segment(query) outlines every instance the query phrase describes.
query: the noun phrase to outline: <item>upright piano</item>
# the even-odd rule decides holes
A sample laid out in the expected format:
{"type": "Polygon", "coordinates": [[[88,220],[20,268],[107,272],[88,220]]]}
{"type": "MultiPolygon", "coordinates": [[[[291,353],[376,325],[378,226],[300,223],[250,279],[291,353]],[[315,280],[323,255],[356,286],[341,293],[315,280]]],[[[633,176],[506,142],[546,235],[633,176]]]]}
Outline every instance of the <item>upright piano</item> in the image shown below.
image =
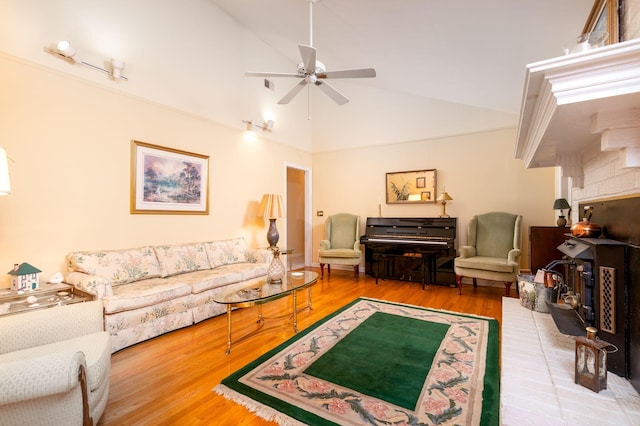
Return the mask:
{"type": "Polygon", "coordinates": [[[453,265],[456,254],[455,242],[457,218],[402,218],[368,217],[366,224],[366,234],[360,237],[360,242],[365,248],[365,266],[367,274],[378,277],[405,280],[421,280],[428,283],[452,286],[456,286],[455,275],[453,265]]]}

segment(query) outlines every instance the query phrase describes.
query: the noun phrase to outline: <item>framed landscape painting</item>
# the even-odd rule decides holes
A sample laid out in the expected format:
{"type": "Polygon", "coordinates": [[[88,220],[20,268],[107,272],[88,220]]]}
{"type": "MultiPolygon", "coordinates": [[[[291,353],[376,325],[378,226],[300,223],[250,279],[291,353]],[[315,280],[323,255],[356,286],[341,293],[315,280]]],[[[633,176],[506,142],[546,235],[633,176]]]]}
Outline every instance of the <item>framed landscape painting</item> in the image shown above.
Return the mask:
{"type": "Polygon", "coordinates": [[[386,173],[386,204],[435,203],[436,195],[436,169],[423,170],[400,172],[390,172],[386,173]]]}
{"type": "Polygon", "coordinates": [[[138,214],[209,214],[208,182],[209,178],[209,157],[202,155],[165,147],[150,144],[133,140],[132,144],[131,163],[131,213],[138,214]]]}

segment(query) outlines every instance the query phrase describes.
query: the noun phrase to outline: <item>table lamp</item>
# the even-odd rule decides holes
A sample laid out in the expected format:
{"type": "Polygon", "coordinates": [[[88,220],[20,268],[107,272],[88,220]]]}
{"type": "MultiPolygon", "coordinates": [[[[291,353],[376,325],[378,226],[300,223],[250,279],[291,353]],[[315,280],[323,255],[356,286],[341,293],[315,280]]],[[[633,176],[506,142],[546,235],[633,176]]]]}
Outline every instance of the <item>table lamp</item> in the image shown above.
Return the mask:
{"type": "Polygon", "coordinates": [[[567,221],[564,215],[563,210],[566,209],[570,209],[570,206],[568,202],[565,198],[555,199],[553,206],[553,210],[560,210],[560,214],[557,220],[557,226],[561,227],[565,227],[567,225],[567,221]]]}
{"type": "Polygon", "coordinates": [[[267,235],[267,239],[270,248],[275,248],[279,239],[279,234],[276,225],[276,219],[278,218],[285,217],[283,200],[281,194],[264,194],[259,209],[259,215],[264,217],[265,219],[269,219],[270,223],[267,235]]]}
{"type": "Polygon", "coordinates": [[[446,214],[446,205],[447,201],[450,201],[454,199],[446,192],[444,192],[438,196],[436,200],[442,203],[442,214],[439,216],[442,218],[446,218],[450,217],[450,216],[446,214]]]}

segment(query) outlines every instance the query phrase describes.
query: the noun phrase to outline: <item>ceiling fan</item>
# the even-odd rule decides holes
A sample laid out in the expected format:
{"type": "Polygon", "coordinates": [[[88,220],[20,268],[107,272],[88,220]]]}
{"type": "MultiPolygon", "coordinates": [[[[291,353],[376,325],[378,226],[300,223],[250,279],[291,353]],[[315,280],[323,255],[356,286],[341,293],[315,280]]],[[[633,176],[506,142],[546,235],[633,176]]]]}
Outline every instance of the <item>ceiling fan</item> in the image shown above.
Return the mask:
{"type": "Polygon", "coordinates": [[[317,0],[309,0],[310,37],[308,46],[304,45],[299,45],[302,62],[298,65],[296,73],[249,72],[244,75],[251,77],[294,77],[302,80],[288,92],[277,104],[287,104],[308,84],[312,84],[318,87],[339,105],[346,104],[350,100],[326,82],[327,79],[336,78],[371,78],[376,77],[376,72],[374,68],[351,69],[343,70],[327,71],[324,64],[316,59],[316,50],[313,46],[313,34],[312,30],[313,22],[313,5],[317,0]]]}

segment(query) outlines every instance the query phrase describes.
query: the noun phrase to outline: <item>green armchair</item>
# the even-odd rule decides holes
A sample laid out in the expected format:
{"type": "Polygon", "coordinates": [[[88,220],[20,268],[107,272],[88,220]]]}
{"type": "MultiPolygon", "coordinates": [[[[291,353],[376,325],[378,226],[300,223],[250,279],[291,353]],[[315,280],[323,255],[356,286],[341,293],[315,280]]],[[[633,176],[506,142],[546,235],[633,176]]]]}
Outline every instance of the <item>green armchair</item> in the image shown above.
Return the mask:
{"type": "Polygon", "coordinates": [[[505,282],[505,295],[509,296],[511,284],[516,282],[519,271],[519,264],[521,252],[521,224],[522,216],[503,212],[492,212],[474,216],[469,223],[467,231],[468,245],[460,247],[459,256],[454,259],[454,266],[458,288],[458,294],[462,294],[462,277],[472,278],[474,287],[477,287],[477,279],[505,282]]]}
{"type": "Polygon", "coordinates": [[[331,272],[331,264],[352,266],[354,271],[354,278],[359,277],[359,267],[361,259],[360,240],[359,241],[360,227],[360,220],[359,216],[347,213],[339,213],[328,217],[325,224],[326,239],[320,240],[320,248],[318,252],[321,271],[321,278],[324,279],[324,265],[327,265],[328,276],[331,272]]]}

